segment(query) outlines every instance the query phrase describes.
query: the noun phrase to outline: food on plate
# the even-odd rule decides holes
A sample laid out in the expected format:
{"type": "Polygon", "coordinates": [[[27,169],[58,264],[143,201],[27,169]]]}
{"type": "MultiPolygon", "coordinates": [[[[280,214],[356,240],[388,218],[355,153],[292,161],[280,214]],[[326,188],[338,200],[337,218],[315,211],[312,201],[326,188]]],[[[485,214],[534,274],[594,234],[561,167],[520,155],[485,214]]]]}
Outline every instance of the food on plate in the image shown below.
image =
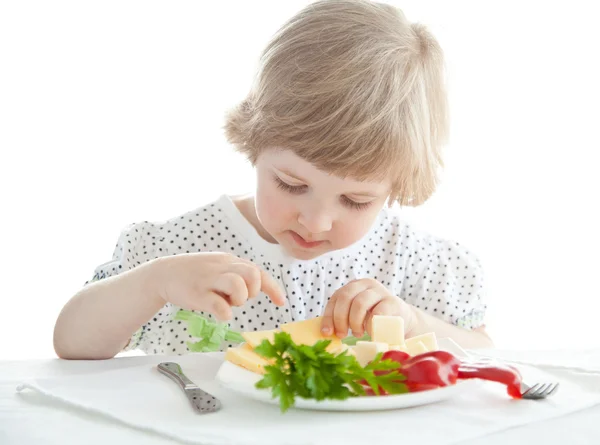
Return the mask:
{"type": "MultiPolygon", "coordinates": [[[[458,378],[461,361],[451,353],[444,351],[432,351],[412,357],[408,354],[400,351],[388,351],[382,355],[382,360],[390,360],[396,362],[399,366],[398,370],[405,378],[404,382],[409,392],[415,392],[438,388],[455,384],[458,378]]],[[[385,395],[385,389],[380,387],[380,393],[385,395]]]]}
{"type": "Polygon", "coordinates": [[[521,376],[515,368],[505,365],[475,365],[463,362],[451,353],[439,350],[436,335],[432,332],[409,338],[404,338],[404,325],[400,317],[374,316],[372,322],[373,339],[359,340],[346,344],[336,337],[323,335],[320,329],[321,317],[281,325],[281,329],[240,334],[246,342],[237,347],[228,349],[225,359],[236,365],[263,376],[256,386],[262,389],[271,389],[273,396],[279,398],[281,410],[285,411],[292,406],[296,397],[317,399],[344,399],[363,395],[378,396],[430,390],[456,384],[457,380],[477,378],[494,381],[506,385],[508,394],[519,399],[521,376]]]}
{"type": "Polygon", "coordinates": [[[330,340],[319,340],[314,345],[296,344],[287,332],[276,333],[274,343],[265,341],[255,349],[258,354],[274,361],[273,365],[265,367],[266,372],[262,379],[255,384],[257,388],[271,390],[273,398],[279,398],[280,407],[283,413],[294,404],[295,398],[299,397],[319,400],[330,399],[342,400],[355,396],[365,395],[367,387],[375,394],[379,394],[381,389],[388,394],[398,394],[408,392],[407,386],[403,384],[404,377],[397,372],[398,364],[378,357],[363,367],[357,361],[355,357],[344,351],[335,355],[327,351],[330,340]]]}
{"type": "Polygon", "coordinates": [[[245,344],[244,346],[235,348],[229,348],[225,355],[225,360],[226,360],[236,365],[258,374],[265,374],[265,367],[274,363],[257,354],[249,344],[245,344]]]}
{"type": "Polygon", "coordinates": [[[360,365],[363,366],[367,365],[370,361],[374,360],[377,354],[385,352],[389,350],[389,346],[387,343],[371,341],[358,341],[354,347],[349,347],[349,349],[352,349],[355,353],[356,358],[360,365]]]}
{"type": "Polygon", "coordinates": [[[383,343],[390,345],[402,345],[405,343],[404,332],[404,321],[402,317],[396,316],[389,316],[375,315],[372,320],[372,342],[383,343]]]}
{"type": "Polygon", "coordinates": [[[427,333],[416,336],[409,338],[405,341],[406,345],[409,349],[420,342],[424,345],[427,351],[433,351],[439,349],[436,336],[434,332],[427,333]]]}
{"type": "Polygon", "coordinates": [[[313,346],[317,341],[326,340],[330,341],[327,347],[327,352],[336,352],[342,350],[342,341],[336,335],[324,335],[321,330],[321,317],[317,317],[312,319],[282,324],[280,330],[289,334],[296,344],[313,346]]]}
{"type": "Polygon", "coordinates": [[[507,387],[507,393],[514,398],[521,398],[521,385],[522,379],[520,374],[517,369],[509,365],[498,363],[470,364],[462,363],[458,371],[458,379],[470,379],[475,378],[497,382],[503,384],[507,387]]]}
{"type": "Polygon", "coordinates": [[[389,350],[392,351],[392,350],[397,351],[401,351],[407,353],[409,353],[408,349],[406,346],[406,344],[402,345],[389,344],[389,350]]]}
{"type": "Polygon", "coordinates": [[[265,339],[271,342],[274,340],[274,336],[276,332],[279,332],[279,330],[264,330],[262,331],[242,332],[241,335],[246,343],[253,348],[259,345],[265,339]]]}
{"type": "Polygon", "coordinates": [[[425,353],[429,351],[428,349],[422,341],[418,341],[406,346],[406,349],[409,354],[409,355],[413,356],[418,355],[425,353]]]}

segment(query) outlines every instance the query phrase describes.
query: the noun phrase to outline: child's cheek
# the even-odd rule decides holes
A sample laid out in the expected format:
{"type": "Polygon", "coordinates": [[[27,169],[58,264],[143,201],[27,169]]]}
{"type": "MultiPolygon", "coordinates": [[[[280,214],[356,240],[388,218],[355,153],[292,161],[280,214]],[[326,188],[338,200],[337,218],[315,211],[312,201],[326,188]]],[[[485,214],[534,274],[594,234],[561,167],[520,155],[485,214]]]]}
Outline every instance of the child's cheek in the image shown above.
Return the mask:
{"type": "Polygon", "coordinates": [[[378,210],[374,210],[359,216],[353,215],[350,217],[346,218],[338,228],[337,233],[338,237],[338,242],[346,246],[353,244],[365,236],[372,226],[378,214],[378,210]]]}

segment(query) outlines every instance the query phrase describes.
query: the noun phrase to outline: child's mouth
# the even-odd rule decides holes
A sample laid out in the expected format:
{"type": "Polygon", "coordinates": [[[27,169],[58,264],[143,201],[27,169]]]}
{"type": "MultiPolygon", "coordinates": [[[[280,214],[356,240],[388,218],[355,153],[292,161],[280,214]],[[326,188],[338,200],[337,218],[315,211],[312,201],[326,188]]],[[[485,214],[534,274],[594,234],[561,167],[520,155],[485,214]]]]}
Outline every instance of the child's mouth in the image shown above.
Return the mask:
{"type": "Polygon", "coordinates": [[[296,243],[300,246],[304,248],[308,248],[308,249],[317,247],[324,243],[324,241],[307,241],[301,236],[295,232],[294,231],[290,231],[292,237],[296,243]]]}

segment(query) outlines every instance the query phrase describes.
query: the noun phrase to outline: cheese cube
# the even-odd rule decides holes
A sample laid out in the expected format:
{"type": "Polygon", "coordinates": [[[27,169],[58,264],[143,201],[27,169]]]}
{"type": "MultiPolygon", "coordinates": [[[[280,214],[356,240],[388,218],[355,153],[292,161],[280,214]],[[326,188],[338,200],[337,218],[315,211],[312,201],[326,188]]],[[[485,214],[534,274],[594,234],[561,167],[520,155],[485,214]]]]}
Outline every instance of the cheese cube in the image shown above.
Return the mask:
{"type": "Polygon", "coordinates": [[[404,321],[402,317],[398,316],[389,316],[375,315],[372,319],[372,340],[376,342],[401,345],[405,343],[404,334],[404,321]]]}
{"type": "Polygon", "coordinates": [[[274,342],[274,334],[280,331],[276,329],[274,330],[267,330],[251,332],[242,332],[241,334],[245,341],[253,348],[257,347],[262,341],[266,339],[272,343],[274,342]]]}
{"type": "Polygon", "coordinates": [[[349,351],[349,346],[343,343],[340,343],[339,346],[338,346],[334,348],[328,348],[328,350],[327,351],[335,355],[339,354],[345,351],[349,351]]]}
{"type": "Polygon", "coordinates": [[[394,350],[404,352],[410,354],[406,344],[402,344],[404,345],[389,345],[389,349],[390,351],[394,350]]]}
{"type": "Polygon", "coordinates": [[[354,349],[353,347],[346,344],[342,343],[338,349],[334,351],[328,351],[335,355],[345,352],[348,353],[345,355],[355,355],[354,349]]]}
{"type": "Polygon", "coordinates": [[[410,343],[412,344],[408,346],[408,353],[412,356],[414,356],[422,354],[428,352],[428,350],[424,343],[421,341],[419,341],[415,343],[410,343]]]}
{"type": "Polygon", "coordinates": [[[430,332],[425,334],[420,335],[406,339],[406,344],[409,348],[416,343],[421,342],[424,344],[428,351],[435,351],[439,349],[436,336],[434,332],[430,332]]]}
{"type": "Polygon", "coordinates": [[[312,319],[283,324],[280,326],[281,330],[288,333],[296,344],[303,344],[311,346],[320,340],[332,340],[326,350],[333,353],[340,350],[342,344],[341,340],[334,334],[327,336],[321,332],[321,327],[322,317],[317,317],[312,319]]]}
{"type": "Polygon", "coordinates": [[[388,346],[386,343],[382,343],[370,341],[358,341],[354,347],[354,352],[358,362],[362,366],[364,366],[374,359],[377,354],[381,352],[385,352],[388,350],[388,346]]]}
{"type": "Polygon", "coordinates": [[[228,348],[224,359],[236,365],[258,374],[265,374],[265,366],[271,364],[269,361],[251,350],[249,345],[245,345],[237,348],[228,348]]]}

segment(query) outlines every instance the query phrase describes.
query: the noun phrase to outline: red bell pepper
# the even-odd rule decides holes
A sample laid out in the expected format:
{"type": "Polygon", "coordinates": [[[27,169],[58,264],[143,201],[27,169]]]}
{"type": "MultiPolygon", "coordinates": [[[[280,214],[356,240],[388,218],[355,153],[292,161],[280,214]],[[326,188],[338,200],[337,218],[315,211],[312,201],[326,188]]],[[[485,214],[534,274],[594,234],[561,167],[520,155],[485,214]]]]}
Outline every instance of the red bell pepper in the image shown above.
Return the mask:
{"type": "MultiPolygon", "coordinates": [[[[406,379],[401,382],[406,384],[410,392],[422,391],[450,385],[456,383],[460,361],[450,353],[443,351],[433,351],[412,357],[405,353],[400,351],[386,351],[381,358],[384,360],[389,359],[398,363],[398,372],[402,374],[406,379]]],[[[377,374],[381,375],[391,371],[378,371],[377,374]]],[[[380,393],[384,393],[383,389],[380,388],[380,393]]],[[[364,386],[367,382],[361,382],[364,386]]]]}
{"type": "Polygon", "coordinates": [[[462,363],[458,370],[458,379],[466,379],[477,378],[497,382],[506,385],[508,394],[514,398],[521,398],[521,387],[522,377],[517,369],[509,365],[497,363],[481,364],[472,364],[462,363]]]}
{"type": "MultiPolygon", "coordinates": [[[[521,376],[517,369],[511,366],[502,364],[472,364],[464,363],[452,354],[445,351],[432,351],[412,357],[402,351],[388,351],[383,354],[382,359],[388,359],[398,363],[397,371],[406,378],[401,382],[406,384],[410,392],[414,392],[438,388],[455,384],[458,379],[467,379],[476,378],[498,382],[506,385],[508,394],[515,398],[521,398],[521,376]]],[[[373,395],[373,391],[368,386],[367,382],[363,381],[367,394],[373,395]]],[[[377,371],[379,376],[391,371],[377,371]]],[[[385,395],[385,391],[380,387],[380,394],[385,395]]]]}
{"type": "Polygon", "coordinates": [[[395,350],[391,350],[383,353],[382,358],[384,360],[389,359],[398,363],[401,364],[410,359],[411,357],[409,354],[402,351],[395,350]]]}

